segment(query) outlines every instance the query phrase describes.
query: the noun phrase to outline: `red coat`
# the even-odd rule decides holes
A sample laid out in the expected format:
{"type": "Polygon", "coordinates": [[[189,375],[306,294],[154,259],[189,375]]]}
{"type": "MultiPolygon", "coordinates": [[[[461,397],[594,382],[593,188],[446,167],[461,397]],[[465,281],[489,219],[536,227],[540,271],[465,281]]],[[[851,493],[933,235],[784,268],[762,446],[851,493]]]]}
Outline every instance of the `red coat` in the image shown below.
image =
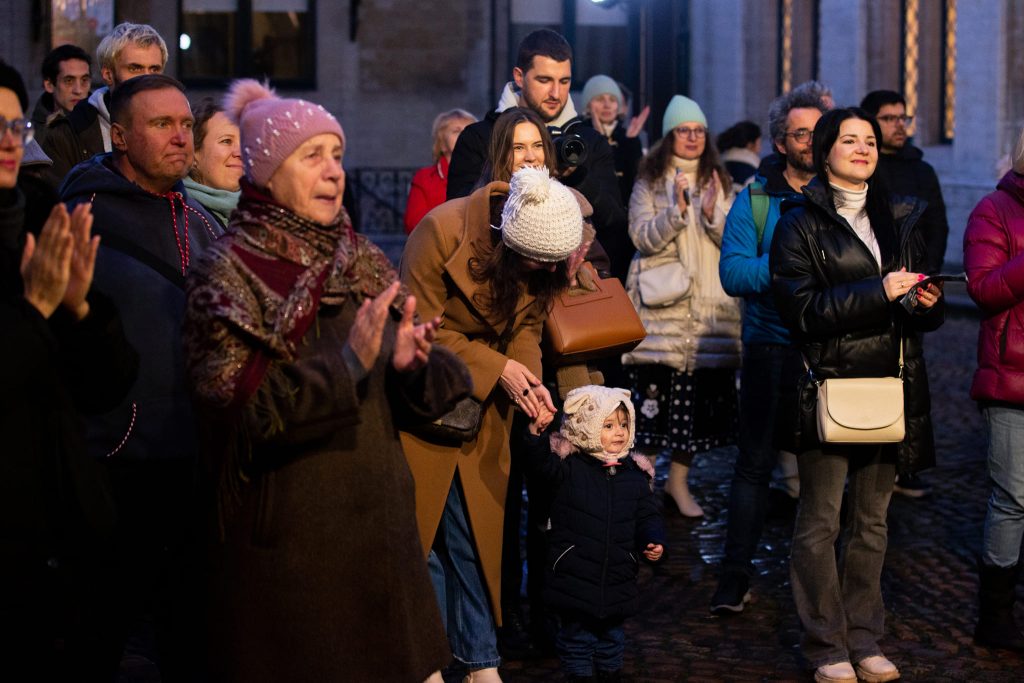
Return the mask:
{"type": "Polygon", "coordinates": [[[410,192],[407,202],[404,219],[406,235],[410,233],[427,213],[432,209],[446,201],[448,169],[449,163],[443,155],[435,164],[419,169],[412,178],[410,192]]]}
{"type": "Polygon", "coordinates": [[[978,344],[978,366],[971,388],[971,397],[977,400],[993,400],[1024,405],[1024,176],[1010,171],[1000,180],[996,191],[983,198],[970,215],[964,238],[964,265],[969,279],[968,292],[983,312],[978,344]]]}

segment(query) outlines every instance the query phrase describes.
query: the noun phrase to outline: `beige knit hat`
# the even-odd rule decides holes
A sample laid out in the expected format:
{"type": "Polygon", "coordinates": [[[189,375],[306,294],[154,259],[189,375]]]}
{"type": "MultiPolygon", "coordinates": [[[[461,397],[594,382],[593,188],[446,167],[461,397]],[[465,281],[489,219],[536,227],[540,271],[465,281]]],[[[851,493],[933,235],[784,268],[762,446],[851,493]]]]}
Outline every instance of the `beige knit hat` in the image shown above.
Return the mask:
{"type": "MultiPolygon", "coordinates": [[[[629,390],[595,385],[588,385],[571,390],[566,397],[563,407],[563,419],[560,431],[574,446],[587,453],[601,453],[603,450],[600,441],[603,422],[620,404],[625,406],[628,416],[628,450],[633,449],[635,434],[635,411],[629,390]]],[[[620,456],[626,456],[625,451],[620,456]]]]}
{"type": "Polygon", "coordinates": [[[510,192],[502,213],[501,228],[503,243],[521,256],[541,262],[557,262],[566,259],[582,242],[583,220],[579,204],[569,189],[550,177],[547,169],[525,167],[513,174],[510,184],[510,192]]]}

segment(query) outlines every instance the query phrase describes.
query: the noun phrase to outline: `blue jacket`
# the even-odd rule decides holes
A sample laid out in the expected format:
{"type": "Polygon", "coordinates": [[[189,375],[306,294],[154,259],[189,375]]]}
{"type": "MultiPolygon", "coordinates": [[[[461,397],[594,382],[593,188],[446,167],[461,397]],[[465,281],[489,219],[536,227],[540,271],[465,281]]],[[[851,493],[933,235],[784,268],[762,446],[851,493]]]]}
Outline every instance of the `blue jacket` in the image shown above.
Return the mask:
{"type": "Polygon", "coordinates": [[[217,221],[189,196],[180,180],[167,196],[152,195],[114,169],[110,154],[102,154],[74,166],[61,188],[61,198],[70,209],[83,202],[92,203],[93,233],[102,236],[96,262],[93,288],[111,298],[120,312],[126,336],[140,354],[139,376],[123,401],[113,410],[89,419],[88,450],[98,458],[116,452],[118,458],[168,458],[195,457],[198,449],[192,407],[185,381],[181,324],[184,313],[185,263],[195,264],[201,252],[222,232],[217,221]]]}
{"type": "Polygon", "coordinates": [[[650,476],[629,456],[614,468],[606,467],[598,459],[580,452],[569,453],[564,459],[551,451],[550,438],[557,420],[547,432],[538,437],[527,434],[526,473],[549,481],[555,491],[551,509],[548,559],[544,595],[545,603],[554,608],[573,610],[599,618],[622,618],[637,612],[639,604],[637,577],[642,553],[648,543],[665,544],[663,521],[650,486],[650,476]]]}
{"type": "Polygon", "coordinates": [[[787,183],[778,167],[768,169],[764,165],[755,180],[764,186],[769,199],[769,206],[760,248],[758,247],[749,186],[739,193],[727,217],[723,235],[719,271],[723,289],[730,295],[744,298],[742,321],[742,341],[746,344],[791,344],[790,336],[775,307],[769,270],[769,253],[775,227],[781,215],[780,207],[783,199],[799,196],[787,183]]]}

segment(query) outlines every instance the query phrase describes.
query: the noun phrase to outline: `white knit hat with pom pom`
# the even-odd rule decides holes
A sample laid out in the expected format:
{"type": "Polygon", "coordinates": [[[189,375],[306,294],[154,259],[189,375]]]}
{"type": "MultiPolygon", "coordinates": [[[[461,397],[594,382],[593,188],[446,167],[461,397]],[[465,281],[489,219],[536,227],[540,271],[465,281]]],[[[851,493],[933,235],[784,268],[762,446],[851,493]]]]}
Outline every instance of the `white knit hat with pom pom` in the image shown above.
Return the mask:
{"type": "Polygon", "coordinates": [[[345,136],[337,119],[322,106],[301,99],[281,98],[267,86],[251,78],[234,81],[225,97],[223,104],[226,115],[240,128],[240,141],[246,177],[256,186],[264,188],[278,168],[298,146],[310,138],[325,133],[337,134],[344,146],[345,136]]]}
{"type": "Polygon", "coordinates": [[[565,259],[581,244],[583,231],[583,220],[579,204],[570,190],[556,180],[551,178],[547,170],[524,167],[513,174],[510,184],[510,193],[502,212],[501,230],[503,243],[521,256],[542,262],[557,262],[565,259]]]}

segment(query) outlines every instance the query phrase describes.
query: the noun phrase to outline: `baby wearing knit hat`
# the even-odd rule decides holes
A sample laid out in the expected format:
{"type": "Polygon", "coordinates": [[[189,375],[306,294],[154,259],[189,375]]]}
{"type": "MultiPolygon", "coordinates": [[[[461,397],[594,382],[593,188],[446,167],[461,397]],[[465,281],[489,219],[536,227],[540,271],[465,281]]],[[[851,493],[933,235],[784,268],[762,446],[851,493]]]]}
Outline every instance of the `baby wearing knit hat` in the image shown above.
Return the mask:
{"type": "Polygon", "coordinates": [[[661,560],[664,550],[665,529],[651,487],[653,468],[647,458],[629,454],[635,434],[635,414],[628,389],[588,385],[570,391],[565,400],[560,432],[551,425],[541,435],[533,424],[527,437],[526,472],[532,477],[548,479],[554,491],[549,523],[549,560],[544,595],[545,603],[558,614],[561,632],[557,642],[563,671],[572,678],[612,675],[621,668],[624,649],[623,621],[639,607],[639,590],[636,584],[639,555],[652,563],[661,560]],[[583,632],[598,645],[585,655],[572,645],[570,634],[583,632]]]}
{"type": "Polygon", "coordinates": [[[579,203],[570,189],[551,177],[546,169],[524,167],[512,175],[509,196],[502,211],[501,234],[504,244],[523,257],[545,263],[553,263],[565,260],[581,243],[583,236],[583,218],[579,203]]]}

